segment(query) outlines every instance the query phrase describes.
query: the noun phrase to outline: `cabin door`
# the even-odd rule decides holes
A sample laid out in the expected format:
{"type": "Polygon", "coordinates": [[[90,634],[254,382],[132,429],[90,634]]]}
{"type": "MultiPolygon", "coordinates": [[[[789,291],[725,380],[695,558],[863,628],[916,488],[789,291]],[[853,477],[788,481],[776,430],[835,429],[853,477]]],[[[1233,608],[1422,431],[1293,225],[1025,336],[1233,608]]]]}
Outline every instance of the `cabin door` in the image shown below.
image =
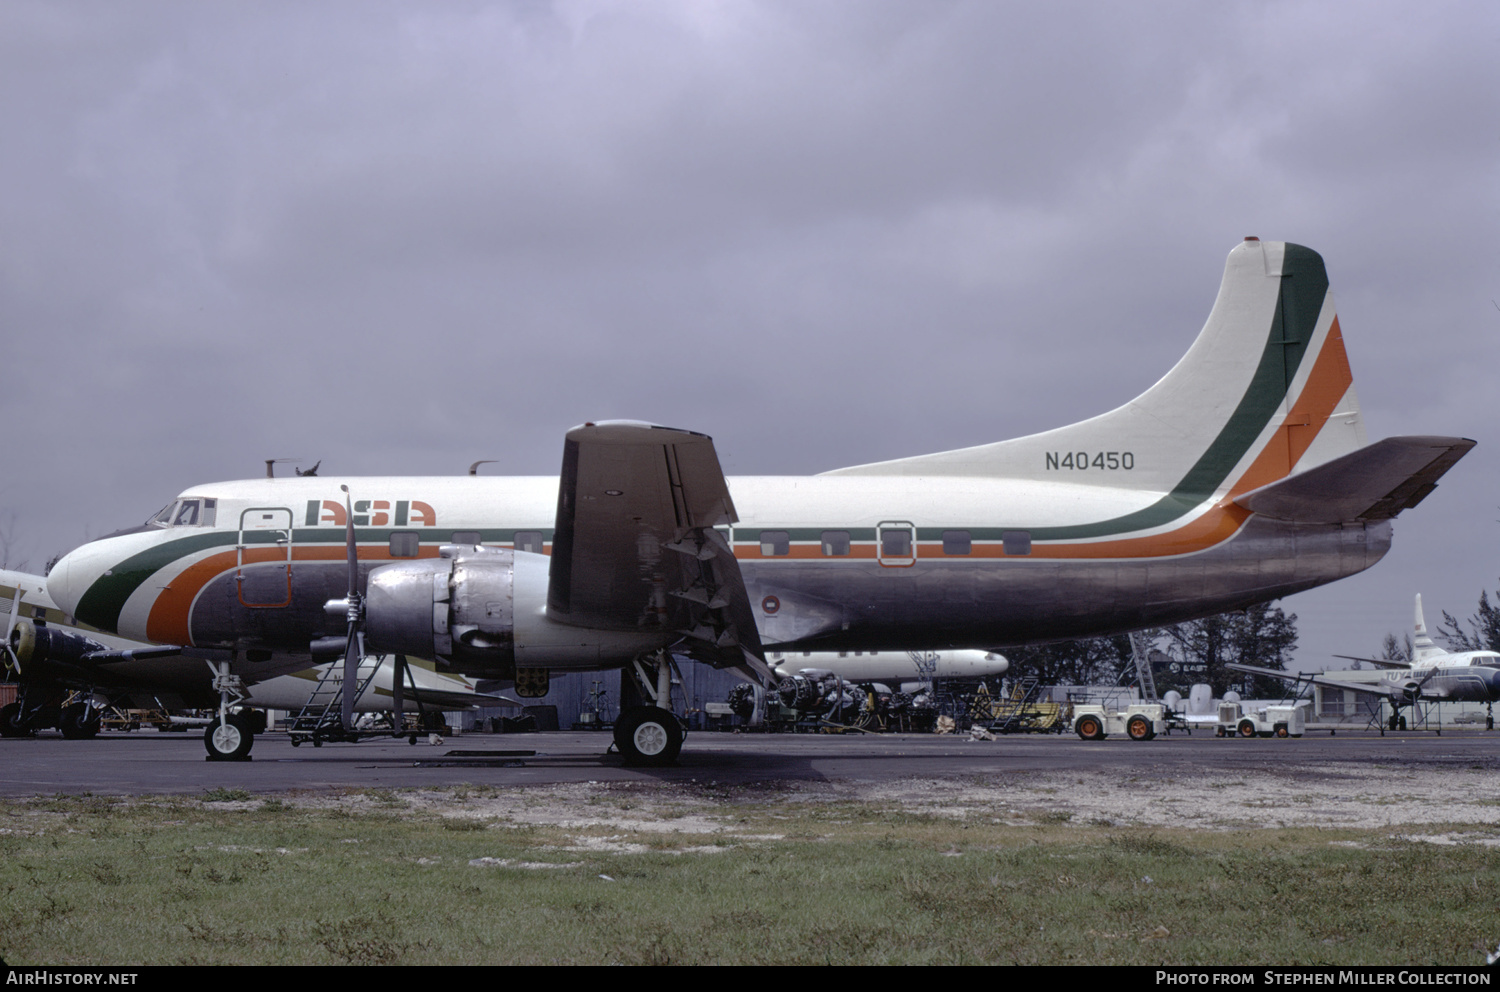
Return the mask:
{"type": "Polygon", "coordinates": [[[263,608],[288,606],[291,601],[291,570],[293,531],[291,509],[279,507],[255,507],[241,513],[236,578],[238,600],[243,606],[263,608]]]}

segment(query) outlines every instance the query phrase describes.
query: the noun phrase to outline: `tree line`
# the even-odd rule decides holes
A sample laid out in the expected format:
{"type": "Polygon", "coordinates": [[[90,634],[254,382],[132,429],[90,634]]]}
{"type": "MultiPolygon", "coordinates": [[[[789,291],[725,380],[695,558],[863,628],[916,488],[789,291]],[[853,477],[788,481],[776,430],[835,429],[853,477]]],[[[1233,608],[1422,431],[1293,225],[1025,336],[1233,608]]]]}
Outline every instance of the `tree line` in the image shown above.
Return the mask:
{"type": "MultiPolygon", "coordinates": [[[[1149,657],[1154,657],[1153,674],[1159,694],[1174,689],[1186,695],[1194,683],[1208,683],[1217,697],[1233,687],[1248,699],[1281,695],[1283,684],[1275,680],[1232,671],[1224,666],[1232,662],[1285,671],[1297,645],[1296,616],[1267,601],[1240,611],[1220,614],[1180,624],[1148,629],[1139,633],[1149,657]]],[[[1036,677],[1044,684],[1129,684],[1136,680],[1131,639],[1122,635],[1006,649],[1010,678],[1036,677]]],[[[1444,610],[1438,633],[1454,651],[1500,650],[1500,590],[1493,604],[1486,590],[1481,591],[1476,612],[1463,622],[1444,610]]],[[[1385,635],[1381,657],[1410,662],[1412,641],[1410,633],[1399,640],[1395,634],[1385,635]]]]}
{"type": "MultiPolygon", "coordinates": [[[[1267,601],[1238,611],[1138,632],[1149,658],[1154,658],[1153,675],[1159,694],[1174,689],[1185,695],[1196,682],[1211,684],[1215,697],[1234,687],[1248,698],[1282,694],[1279,681],[1232,671],[1225,664],[1235,662],[1276,670],[1285,670],[1297,643],[1296,616],[1267,601]]],[[[1010,663],[1009,678],[1035,677],[1045,684],[1126,684],[1136,680],[1131,639],[1124,635],[1013,648],[1004,652],[1010,663]]]]}

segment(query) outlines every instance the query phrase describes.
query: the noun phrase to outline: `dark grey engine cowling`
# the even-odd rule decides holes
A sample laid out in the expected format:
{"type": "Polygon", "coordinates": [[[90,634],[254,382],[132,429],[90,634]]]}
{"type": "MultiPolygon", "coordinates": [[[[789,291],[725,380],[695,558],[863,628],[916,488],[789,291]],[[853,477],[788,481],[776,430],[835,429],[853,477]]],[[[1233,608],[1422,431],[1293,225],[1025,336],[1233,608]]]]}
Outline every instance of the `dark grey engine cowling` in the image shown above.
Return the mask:
{"type": "Polygon", "coordinates": [[[373,654],[401,654],[450,662],[463,671],[509,673],[515,665],[515,611],[514,552],[502,549],[443,548],[443,557],[394,563],[374,569],[369,575],[365,605],[366,650],[373,654]]]}

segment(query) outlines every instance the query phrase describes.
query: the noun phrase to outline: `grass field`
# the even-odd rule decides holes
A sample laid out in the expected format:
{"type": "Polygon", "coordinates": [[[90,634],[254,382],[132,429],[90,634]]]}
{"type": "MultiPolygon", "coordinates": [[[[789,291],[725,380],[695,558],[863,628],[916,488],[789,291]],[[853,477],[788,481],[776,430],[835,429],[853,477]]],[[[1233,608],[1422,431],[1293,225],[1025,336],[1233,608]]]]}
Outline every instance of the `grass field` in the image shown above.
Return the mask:
{"type": "Polygon", "coordinates": [[[0,959],[18,964],[973,964],[1479,964],[1500,937],[1500,857],[1463,823],[1446,826],[1469,841],[1439,845],[1378,830],[1132,829],[1044,813],[1028,821],[976,814],[909,813],[866,802],[780,802],[774,795],[681,789],[642,795],[602,787],[569,816],[547,823],[488,811],[485,789],[457,789],[444,794],[365,791],[338,796],[258,798],[227,790],[192,799],[132,799],[93,796],[0,801],[0,959]]]}

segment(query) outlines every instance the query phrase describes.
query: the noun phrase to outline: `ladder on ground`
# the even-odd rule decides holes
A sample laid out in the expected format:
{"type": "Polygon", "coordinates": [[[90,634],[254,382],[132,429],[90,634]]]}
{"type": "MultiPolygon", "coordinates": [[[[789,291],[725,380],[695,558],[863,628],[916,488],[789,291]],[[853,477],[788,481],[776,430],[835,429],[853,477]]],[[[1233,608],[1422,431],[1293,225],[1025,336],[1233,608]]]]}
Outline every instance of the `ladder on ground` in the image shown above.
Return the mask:
{"type": "Polygon", "coordinates": [[[1133,661],[1143,701],[1157,702],[1158,696],[1148,654],[1149,647],[1143,634],[1139,632],[1131,632],[1129,636],[1133,661]]]}
{"type": "Polygon", "coordinates": [[[993,733],[1009,733],[1019,730],[1030,716],[1040,688],[1040,678],[1033,676],[1025,676],[1015,681],[1008,695],[996,699],[993,703],[993,719],[988,727],[993,733]]]}
{"type": "MultiPolygon", "coordinates": [[[[336,662],[324,666],[308,700],[293,720],[290,729],[293,734],[314,734],[321,729],[342,728],[343,663],[336,662]]],[[[355,704],[364,695],[380,668],[380,658],[375,655],[361,659],[356,673],[355,704]]]]}

